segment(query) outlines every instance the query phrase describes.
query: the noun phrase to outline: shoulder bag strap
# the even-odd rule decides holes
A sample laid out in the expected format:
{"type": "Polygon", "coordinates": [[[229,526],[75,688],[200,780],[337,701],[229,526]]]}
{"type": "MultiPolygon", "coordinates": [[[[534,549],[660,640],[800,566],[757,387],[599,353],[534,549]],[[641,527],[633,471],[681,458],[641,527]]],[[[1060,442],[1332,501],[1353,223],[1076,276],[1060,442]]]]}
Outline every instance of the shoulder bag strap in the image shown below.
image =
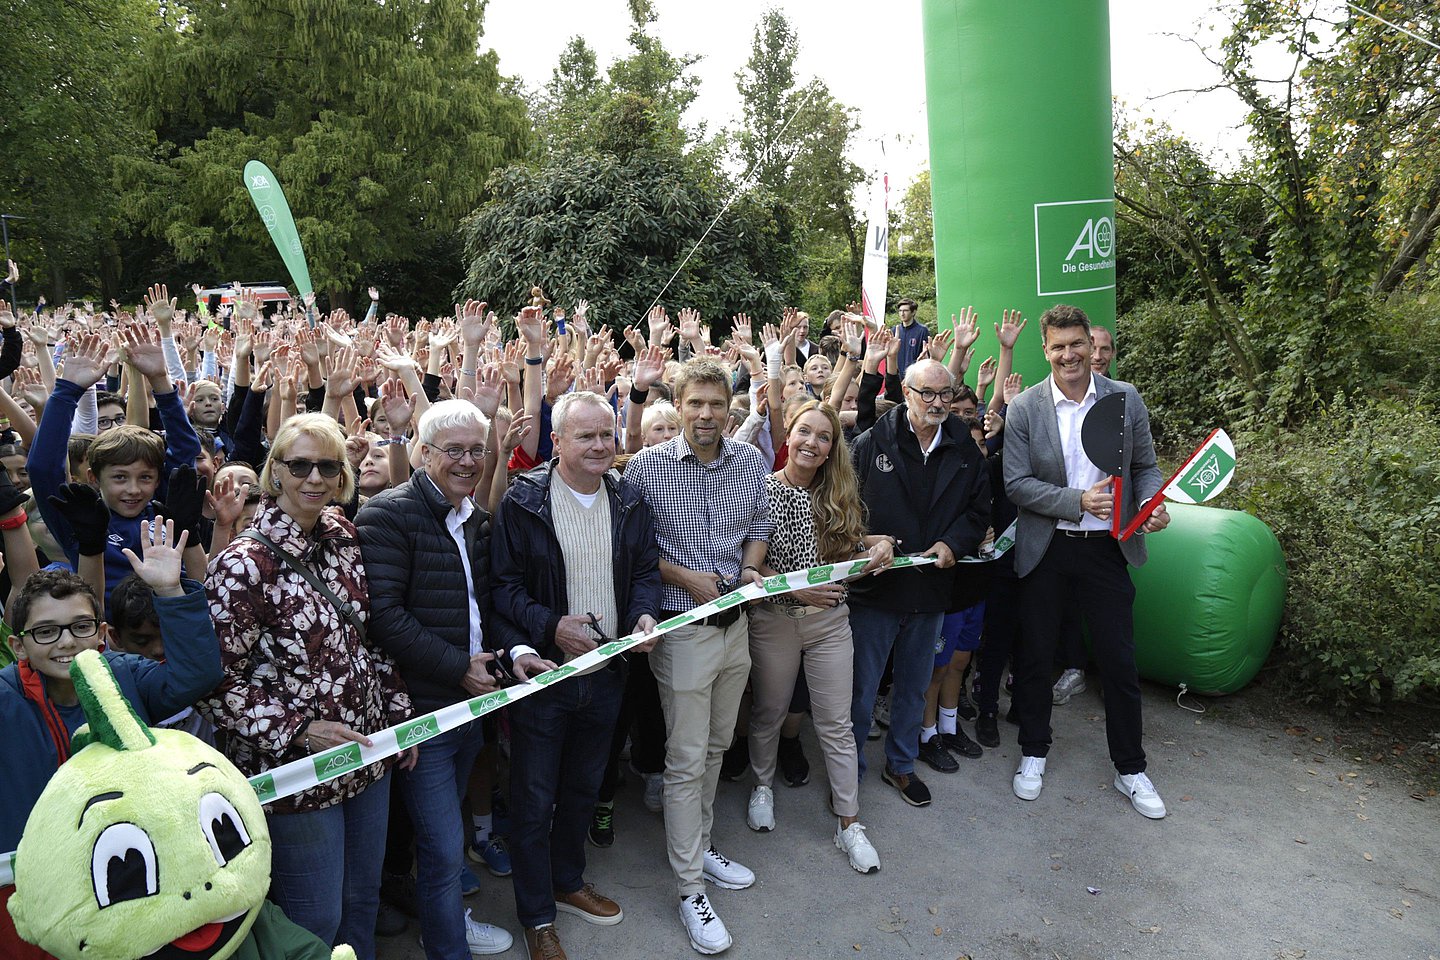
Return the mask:
{"type": "Polygon", "coordinates": [[[265,535],[253,529],[249,529],[237,535],[235,539],[244,538],[253,539],[267,546],[280,561],[300,575],[332,605],[341,619],[355,630],[363,644],[368,642],[366,628],[351,605],[343,602],[323,581],[316,573],[304,565],[300,561],[283,550],[265,535]]]}

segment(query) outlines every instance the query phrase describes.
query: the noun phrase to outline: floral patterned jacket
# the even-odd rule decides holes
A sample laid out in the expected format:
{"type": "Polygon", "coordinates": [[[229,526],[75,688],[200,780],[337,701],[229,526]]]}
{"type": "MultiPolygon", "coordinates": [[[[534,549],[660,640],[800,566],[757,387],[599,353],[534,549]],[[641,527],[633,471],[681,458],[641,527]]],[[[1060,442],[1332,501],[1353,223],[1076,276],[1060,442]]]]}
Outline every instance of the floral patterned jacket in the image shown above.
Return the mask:
{"type": "MultiPolygon", "coordinates": [[[[366,735],[405,720],[411,713],[411,702],[393,661],[372,643],[362,643],[353,628],[344,623],[330,602],[258,540],[238,537],[211,561],[206,582],[210,611],[220,643],[224,676],[218,688],[198,707],[225,735],[225,754],[248,776],[309,755],[301,734],[311,720],[333,720],[366,735]]],[[[336,596],[357,606],[359,620],[369,623],[368,589],[355,529],[336,509],[324,511],[310,537],[272,498],[266,496],[254,515],[253,528],[313,569],[336,596]]],[[[384,775],[385,764],[375,763],[270,806],[275,814],[319,809],[351,798],[384,775]]]]}

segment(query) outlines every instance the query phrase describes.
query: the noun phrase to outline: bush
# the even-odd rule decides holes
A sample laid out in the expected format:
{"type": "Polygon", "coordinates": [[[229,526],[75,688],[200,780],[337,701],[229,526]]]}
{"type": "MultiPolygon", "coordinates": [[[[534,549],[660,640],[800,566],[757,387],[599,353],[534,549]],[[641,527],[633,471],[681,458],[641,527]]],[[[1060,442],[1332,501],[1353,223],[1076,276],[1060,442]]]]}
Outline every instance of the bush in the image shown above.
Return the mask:
{"type": "Polygon", "coordinates": [[[1135,385],[1147,404],[1157,447],[1172,452],[1187,453],[1217,426],[1234,432],[1242,407],[1244,387],[1231,371],[1230,357],[1202,302],[1147,301],[1117,319],[1117,376],[1135,385]]]}
{"type": "Polygon", "coordinates": [[[1433,700],[1440,691],[1440,496],[1440,432],[1435,407],[1391,398],[1338,404],[1320,412],[1296,432],[1236,437],[1241,463],[1230,498],[1269,524],[1284,545],[1290,577],[1280,648],[1288,676],[1307,698],[1340,701],[1433,700]]]}

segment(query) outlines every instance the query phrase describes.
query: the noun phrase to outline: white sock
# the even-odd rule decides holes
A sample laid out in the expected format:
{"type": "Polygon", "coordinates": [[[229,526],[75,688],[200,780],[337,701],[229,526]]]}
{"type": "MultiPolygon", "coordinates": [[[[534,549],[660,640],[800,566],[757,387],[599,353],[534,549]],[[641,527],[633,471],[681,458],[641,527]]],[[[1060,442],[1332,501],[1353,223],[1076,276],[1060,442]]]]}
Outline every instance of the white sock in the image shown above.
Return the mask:
{"type": "Polygon", "coordinates": [[[483,844],[490,839],[492,832],[492,815],[472,815],[472,821],[474,832],[474,842],[477,844],[483,844]]]}
{"type": "Polygon", "coordinates": [[[947,708],[941,707],[939,710],[939,718],[938,725],[941,732],[948,734],[956,734],[956,729],[958,708],[947,708]]]}
{"type": "Polygon", "coordinates": [[[935,726],[922,727],[921,737],[920,738],[922,743],[928,742],[934,738],[938,733],[937,727],[935,726]]]}

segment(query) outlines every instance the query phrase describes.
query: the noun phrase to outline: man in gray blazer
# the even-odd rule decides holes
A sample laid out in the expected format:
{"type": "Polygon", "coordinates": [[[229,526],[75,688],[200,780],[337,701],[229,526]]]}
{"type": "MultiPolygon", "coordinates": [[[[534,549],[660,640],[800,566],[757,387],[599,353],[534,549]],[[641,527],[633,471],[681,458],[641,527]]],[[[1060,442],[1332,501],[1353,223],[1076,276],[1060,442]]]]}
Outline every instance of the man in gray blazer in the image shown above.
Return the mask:
{"type": "MultiPolygon", "coordinates": [[[[1012,786],[1017,796],[1030,801],[1039,797],[1051,736],[1051,667],[1063,617],[1068,607],[1080,611],[1089,625],[1094,653],[1102,675],[1109,752],[1117,772],[1113,783],[1142,815],[1157,820],[1165,815],[1164,804],[1145,773],[1139,680],[1134,658],[1132,610],[1134,591],[1127,566],[1144,564],[1147,550],[1141,535],[1120,543],[1109,535],[1113,500],[1110,479],[1088,460],[1081,445],[1081,424],[1097,400],[1116,391],[1126,395],[1123,452],[1126,482],[1120,507],[1125,522],[1162,489],[1163,478],[1157,466],[1146,409],[1134,386],[1093,373],[1090,363],[1093,346],[1088,318],[1078,307],[1057,304],[1041,317],[1041,333],[1052,375],[1018,396],[1007,411],[1004,469],[1006,493],[1019,510],[1014,563],[1020,581],[1021,647],[1017,654],[1014,693],[1022,758],[1012,786]]],[[[1140,529],[1144,533],[1156,532],[1170,523],[1163,504],[1140,529]]]]}

